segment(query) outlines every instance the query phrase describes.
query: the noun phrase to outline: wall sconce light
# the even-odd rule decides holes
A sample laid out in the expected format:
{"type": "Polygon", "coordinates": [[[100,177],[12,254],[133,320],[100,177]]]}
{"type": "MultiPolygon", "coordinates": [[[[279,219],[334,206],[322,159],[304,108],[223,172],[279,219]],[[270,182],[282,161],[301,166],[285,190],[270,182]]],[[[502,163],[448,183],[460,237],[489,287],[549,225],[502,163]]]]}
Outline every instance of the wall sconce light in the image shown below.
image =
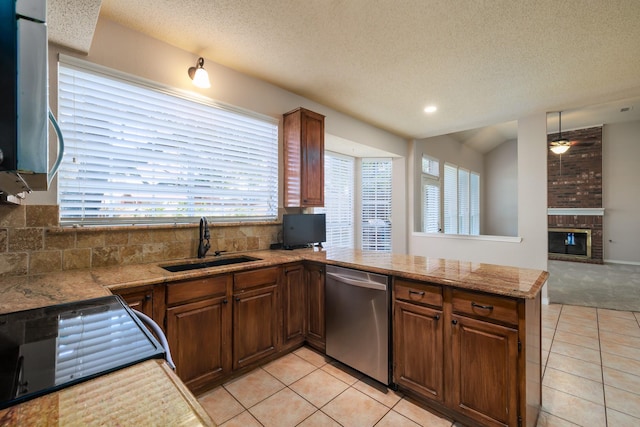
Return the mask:
{"type": "Polygon", "coordinates": [[[194,85],[201,88],[209,88],[211,87],[207,71],[203,68],[204,60],[202,57],[198,58],[196,67],[190,67],[188,70],[188,75],[192,80],[194,85]]]}

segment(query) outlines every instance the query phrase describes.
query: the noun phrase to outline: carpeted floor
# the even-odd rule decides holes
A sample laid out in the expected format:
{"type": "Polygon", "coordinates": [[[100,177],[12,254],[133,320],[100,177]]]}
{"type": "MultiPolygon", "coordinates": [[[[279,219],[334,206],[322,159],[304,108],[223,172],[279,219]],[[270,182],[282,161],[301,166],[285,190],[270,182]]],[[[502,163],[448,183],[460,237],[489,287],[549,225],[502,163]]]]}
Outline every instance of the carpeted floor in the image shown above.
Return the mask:
{"type": "Polygon", "coordinates": [[[550,303],[565,304],[630,311],[640,311],[640,266],[611,264],[600,265],[561,261],[549,260],[548,265],[549,274],[548,285],[548,291],[550,303]]]}

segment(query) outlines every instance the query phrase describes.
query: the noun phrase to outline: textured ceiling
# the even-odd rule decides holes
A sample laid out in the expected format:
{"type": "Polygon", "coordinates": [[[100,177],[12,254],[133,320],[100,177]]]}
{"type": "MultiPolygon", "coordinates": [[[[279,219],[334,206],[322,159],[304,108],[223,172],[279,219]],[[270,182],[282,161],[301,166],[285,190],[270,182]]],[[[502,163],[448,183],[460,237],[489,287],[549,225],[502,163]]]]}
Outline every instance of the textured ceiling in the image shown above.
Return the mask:
{"type": "MultiPolygon", "coordinates": [[[[146,34],[229,67],[264,80],[404,137],[418,138],[468,130],[510,121],[534,113],[574,109],[621,100],[636,101],[640,94],[640,0],[562,0],[511,1],[487,0],[268,0],[103,0],[101,15],[146,34]],[[438,105],[438,111],[429,116],[422,109],[431,104],[438,105]]],[[[570,126],[563,115],[563,127],[570,126]]]]}

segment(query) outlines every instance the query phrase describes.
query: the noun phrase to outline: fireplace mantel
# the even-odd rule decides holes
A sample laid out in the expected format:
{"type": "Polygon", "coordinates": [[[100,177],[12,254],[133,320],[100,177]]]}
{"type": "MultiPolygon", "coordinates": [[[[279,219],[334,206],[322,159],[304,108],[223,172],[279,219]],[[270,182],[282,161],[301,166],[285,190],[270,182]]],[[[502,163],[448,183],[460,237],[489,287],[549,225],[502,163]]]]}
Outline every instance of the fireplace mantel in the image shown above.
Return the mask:
{"type": "Polygon", "coordinates": [[[596,216],[604,216],[604,208],[548,208],[548,215],[573,215],[596,216]]]}

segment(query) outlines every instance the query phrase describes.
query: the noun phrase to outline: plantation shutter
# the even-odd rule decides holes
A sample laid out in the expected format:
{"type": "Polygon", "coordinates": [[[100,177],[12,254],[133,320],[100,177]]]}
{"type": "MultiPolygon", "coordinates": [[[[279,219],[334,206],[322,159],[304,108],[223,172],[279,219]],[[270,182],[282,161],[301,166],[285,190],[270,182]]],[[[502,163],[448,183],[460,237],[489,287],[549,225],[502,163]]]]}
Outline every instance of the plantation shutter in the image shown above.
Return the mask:
{"type": "Polygon", "coordinates": [[[67,58],[59,67],[59,119],[66,147],[58,178],[61,223],[97,224],[103,223],[186,222],[184,218],[205,216],[222,220],[272,220],[277,217],[278,195],[278,120],[218,104],[208,99],[165,88],[128,76],[124,76],[67,58]]]}
{"type": "Polygon", "coordinates": [[[354,248],[354,175],[355,163],[354,158],[325,151],[325,208],[315,208],[313,212],[326,213],[326,245],[354,248]]]}
{"type": "Polygon", "coordinates": [[[361,198],[362,202],[362,249],[386,252],[391,252],[391,208],[392,186],[392,161],[388,159],[374,159],[364,158],[362,162],[361,186],[362,190],[361,198]]]}
{"type": "Polygon", "coordinates": [[[480,178],[478,174],[472,172],[470,175],[470,234],[475,235],[480,235],[480,178]]]}
{"type": "Polygon", "coordinates": [[[448,164],[444,164],[444,223],[445,233],[450,234],[458,234],[458,194],[457,189],[458,185],[457,181],[458,175],[456,166],[448,164]]]}
{"type": "Polygon", "coordinates": [[[458,234],[469,234],[469,214],[470,210],[469,195],[469,171],[459,167],[458,172],[458,234]]]}

